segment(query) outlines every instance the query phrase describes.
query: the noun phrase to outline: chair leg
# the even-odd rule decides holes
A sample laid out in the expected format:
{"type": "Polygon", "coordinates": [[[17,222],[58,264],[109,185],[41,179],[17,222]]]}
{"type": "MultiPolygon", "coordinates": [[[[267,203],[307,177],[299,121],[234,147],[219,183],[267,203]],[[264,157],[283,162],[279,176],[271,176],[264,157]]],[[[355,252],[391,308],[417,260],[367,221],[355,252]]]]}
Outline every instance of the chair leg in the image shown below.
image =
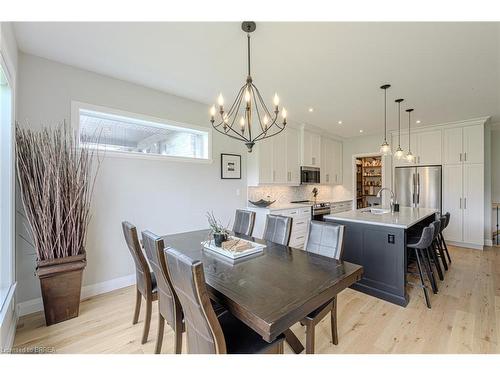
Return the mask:
{"type": "Polygon", "coordinates": [[[276,354],[284,354],[284,341],[281,341],[278,345],[278,353],[276,354]]]}
{"type": "Polygon", "coordinates": [[[174,345],[174,353],[177,354],[181,354],[182,352],[182,339],[183,329],[182,318],[181,314],[176,314],[174,325],[175,340],[174,345]]]}
{"type": "Polygon", "coordinates": [[[443,264],[445,271],[448,271],[448,266],[445,255],[444,248],[442,245],[442,234],[439,234],[437,244],[438,242],[438,248],[440,256],[440,258],[443,264]]]}
{"type": "Polygon", "coordinates": [[[133,324],[136,324],[138,321],[140,310],[142,298],[142,296],[139,290],[137,288],[136,290],[136,301],[134,314],[133,319],[133,324]]]}
{"type": "Polygon", "coordinates": [[[312,324],[308,324],[306,327],[306,354],[314,354],[315,346],[315,326],[312,324]]]}
{"type": "Polygon", "coordinates": [[[423,260],[425,270],[430,283],[431,283],[431,287],[434,294],[437,294],[438,290],[437,284],[432,267],[429,252],[429,248],[425,248],[427,249],[422,249],[422,253],[421,253],[423,260]]]}
{"type": "Polygon", "coordinates": [[[338,340],[337,319],[337,300],[338,299],[334,298],[331,313],[331,324],[332,342],[334,345],[338,345],[338,340]]]}
{"type": "Polygon", "coordinates": [[[431,308],[431,306],[429,298],[427,291],[427,287],[425,285],[420,258],[418,249],[415,249],[416,256],[417,260],[417,266],[424,293],[426,303],[428,308],[431,308]]]}
{"type": "Polygon", "coordinates": [[[141,344],[143,344],[147,342],[150,326],[151,319],[152,305],[152,300],[150,295],[146,299],[146,312],[145,317],[143,334],[141,344]]]}
{"type": "Polygon", "coordinates": [[[439,262],[437,254],[437,247],[436,249],[437,244],[437,240],[431,245],[430,252],[431,256],[436,269],[440,280],[443,281],[444,279],[444,275],[439,262]]]}
{"type": "Polygon", "coordinates": [[[161,353],[162,343],[164,335],[164,325],[165,321],[163,317],[159,312],[158,315],[158,324],[157,339],[155,349],[155,354],[159,354],[161,353]]]}
{"type": "Polygon", "coordinates": [[[448,261],[451,265],[452,260],[451,262],[451,257],[450,257],[446,242],[445,241],[444,236],[441,235],[442,241],[444,248],[445,251],[448,259],[448,261]]]}

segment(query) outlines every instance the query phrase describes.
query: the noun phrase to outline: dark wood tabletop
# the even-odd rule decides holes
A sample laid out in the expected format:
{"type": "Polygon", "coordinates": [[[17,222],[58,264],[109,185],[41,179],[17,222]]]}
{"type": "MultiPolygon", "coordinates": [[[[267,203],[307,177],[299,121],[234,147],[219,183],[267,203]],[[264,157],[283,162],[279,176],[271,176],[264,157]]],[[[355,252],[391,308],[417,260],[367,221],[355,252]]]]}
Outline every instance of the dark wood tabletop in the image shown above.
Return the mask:
{"type": "Polygon", "coordinates": [[[267,341],[271,341],[305,316],[333,298],[340,292],[360,279],[363,272],[363,267],[348,262],[344,262],[285,246],[248,237],[240,236],[267,245],[262,253],[246,257],[234,263],[223,256],[204,249],[201,243],[208,238],[208,229],[164,236],[165,246],[173,248],[184,253],[192,258],[203,262],[208,291],[213,299],[222,304],[233,314],[257,332],[267,341]]]}

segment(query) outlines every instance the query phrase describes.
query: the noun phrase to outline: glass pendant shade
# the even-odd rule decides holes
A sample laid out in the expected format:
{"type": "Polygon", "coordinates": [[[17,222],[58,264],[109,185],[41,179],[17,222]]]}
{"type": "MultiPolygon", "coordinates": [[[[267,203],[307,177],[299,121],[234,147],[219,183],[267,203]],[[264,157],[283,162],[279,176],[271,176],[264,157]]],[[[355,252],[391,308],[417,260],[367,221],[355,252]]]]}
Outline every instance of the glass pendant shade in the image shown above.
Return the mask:
{"type": "Polygon", "coordinates": [[[415,157],[411,152],[410,150],[406,155],[406,159],[409,163],[413,163],[415,161],[415,157]]]}
{"type": "Polygon", "coordinates": [[[399,160],[403,158],[404,154],[404,152],[401,147],[398,147],[398,148],[394,154],[395,158],[399,160]]]}
{"type": "Polygon", "coordinates": [[[389,144],[385,141],[384,142],[380,147],[380,151],[383,155],[387,155],[391,154],[391,148],[389,144]]]}

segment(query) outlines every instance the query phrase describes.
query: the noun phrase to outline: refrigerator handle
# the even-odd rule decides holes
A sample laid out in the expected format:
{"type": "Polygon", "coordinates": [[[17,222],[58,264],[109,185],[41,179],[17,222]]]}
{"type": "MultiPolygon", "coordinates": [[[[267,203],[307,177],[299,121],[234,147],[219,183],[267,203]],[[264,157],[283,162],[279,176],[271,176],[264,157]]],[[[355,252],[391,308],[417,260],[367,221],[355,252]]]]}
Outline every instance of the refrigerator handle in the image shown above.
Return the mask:
{"type": "Polygon", "coordinates": [[[417,174],[417,185],[416,202],[418,206],[419,204],[420,188],[420,176],[418,172],[417,174]]]}
{"type": "Polygon", "coordinates": [[[414,208],[416,205],[416,195],[415,197],[416,189],[416,177],[415,173],[413,174],[412,175],[412,204],[414,208]]]}

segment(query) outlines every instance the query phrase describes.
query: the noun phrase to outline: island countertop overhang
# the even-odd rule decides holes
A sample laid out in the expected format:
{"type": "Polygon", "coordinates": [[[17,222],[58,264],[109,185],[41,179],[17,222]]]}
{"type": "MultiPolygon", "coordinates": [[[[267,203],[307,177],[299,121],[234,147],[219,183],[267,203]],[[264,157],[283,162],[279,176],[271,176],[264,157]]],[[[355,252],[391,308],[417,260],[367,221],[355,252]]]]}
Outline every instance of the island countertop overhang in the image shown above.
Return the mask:
{"type": "Polygon", "coordinates": [[[400,211],[398,212],[382,214],[373,214],[369,212],[366,212],[367,208],[326,215],[324,216],[324,220],[329,221],[343,221],[363,224],[374,225],[407,229],[439,211],[438,209],[424,208],[400,207],[400,211]]]}

